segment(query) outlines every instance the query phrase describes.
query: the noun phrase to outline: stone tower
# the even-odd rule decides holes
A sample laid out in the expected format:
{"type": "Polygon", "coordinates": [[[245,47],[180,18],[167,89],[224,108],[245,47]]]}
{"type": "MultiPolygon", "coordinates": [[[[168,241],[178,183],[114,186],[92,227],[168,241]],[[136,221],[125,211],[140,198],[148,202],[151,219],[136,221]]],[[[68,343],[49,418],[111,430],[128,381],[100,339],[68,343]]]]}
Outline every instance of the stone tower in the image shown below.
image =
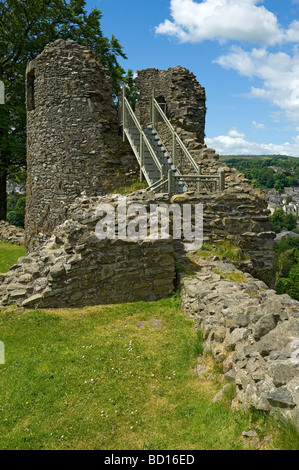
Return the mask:
{"type": "Polygon", "coordinates": [[[138,98],[138,103],[136,107],[136,114],[144,126],[150,122],[149,109],[149,99],[154,88],[157,101],[162,104],[166,112],[167,117],[177,129],[179,134],[182,132],[195,138],[198,143],[204,143],[205,129],[206,105],[206,97],[205,90],[198,82],[194,74],[185,68],[178,66],[163,70],[152,68],[139,71],[135,81],[137,87],[140,94],[138,98]]]}
{"type": "Polygon", "coordinates": [[[32,249],[35,242],[50,237],[55,226],[71,217],[69,206],[84,190],[87,196],[98,196],[124,184],[124,177],[129,170],[136,169],[136,161],[127,145],[123,143],[118,134],[117,113],[112,96],[112,81],[93,53],[72,41],[58,40],[46,46],[42,53],[29,63],[26,71],[27,93],[27,165],[28,171],[27,182],[26,233],[28,250],[32,249]]]}

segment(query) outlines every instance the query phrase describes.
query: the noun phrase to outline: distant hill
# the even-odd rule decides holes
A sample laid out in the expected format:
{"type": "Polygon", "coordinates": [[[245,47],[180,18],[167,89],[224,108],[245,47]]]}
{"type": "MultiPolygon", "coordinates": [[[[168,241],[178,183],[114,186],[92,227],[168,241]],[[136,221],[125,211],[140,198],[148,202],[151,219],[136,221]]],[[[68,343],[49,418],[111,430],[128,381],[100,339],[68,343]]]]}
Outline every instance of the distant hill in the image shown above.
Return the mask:
{"type": "Polygon", "coordinates": [[[220,161],[225,163],[230,166],[235,168],[246,176],[252,183],[256,187],[264,189],[268,188],[269,189],[274,188],[281,193],[285,187],[299,186],[299,158],[283,155],[220,155],[220,161]]]}
{"type": "Polygon", "coordinates": [[[220,161],[226,162],[229,160],[281,160],[287,160],[291,161],[294,160],[299,161],[299,158],[297,157],[288,156],[284,155],[220,155],[220,161]]]}

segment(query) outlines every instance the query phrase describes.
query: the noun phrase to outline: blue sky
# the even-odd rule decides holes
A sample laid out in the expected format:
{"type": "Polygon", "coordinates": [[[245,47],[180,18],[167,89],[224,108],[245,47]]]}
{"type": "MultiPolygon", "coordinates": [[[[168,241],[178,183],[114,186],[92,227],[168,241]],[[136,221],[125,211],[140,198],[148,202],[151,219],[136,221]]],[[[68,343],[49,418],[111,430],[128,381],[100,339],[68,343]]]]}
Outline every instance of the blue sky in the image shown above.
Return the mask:
{"type": "Polygon", "coordinates": [[[148,2],[141,0],[87,0],[88,9],[96,7],[103,12],[102,27],[105,36],[115,35],[123,46],[128,59],[120,62],[126,70],[130,68],[134,71],[151,67],[163,69],[179,65],[185,67],[195,74],[199,82],[207,91],[206,144],[222,154],[285,154],[299,157],[299,0],[152,0],[148,2]]]}

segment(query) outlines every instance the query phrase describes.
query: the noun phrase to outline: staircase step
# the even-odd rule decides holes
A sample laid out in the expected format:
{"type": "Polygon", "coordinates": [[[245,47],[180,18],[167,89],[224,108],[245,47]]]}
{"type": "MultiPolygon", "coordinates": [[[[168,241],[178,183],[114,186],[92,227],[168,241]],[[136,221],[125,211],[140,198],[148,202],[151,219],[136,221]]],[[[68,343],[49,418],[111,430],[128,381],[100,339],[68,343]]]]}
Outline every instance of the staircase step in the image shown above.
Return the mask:
{"type": "MultiPolygon", "coordinates": [[[[148,180],[152,184],[159,182],[161,178],[161,172],[157,167],[150,150],[147,145],[149,145],[155,154],[157,159],[164,169],[163,174],[165,180],[167,180],[169,170],[172,170],[173,176],[178,176],[178,172],[172,162],[171,157],[166,150],[156,130],[150,125],[142,129],[147,138],[148,144],[144,144],[144,172],[148,180]]],[[[128,129],[131,141],[136,151],[140,154],[140,132],[137,128],[133,127],[128,129]]],[[[176,178],[172,184],[172,192],[177,193],[182,193],[188,189],[184,182],[183,178],[176,178]]],[[[190,173],[188,162],[187,161],[185,167],[188,173],[190,173]]],[[[168,182],[166,181],[165,185],[165,189],[162,189],[167,191],[168,187],[168,182]]],[[[161,186],[157,190],[157,192],[161,192],[161,186]]]]}

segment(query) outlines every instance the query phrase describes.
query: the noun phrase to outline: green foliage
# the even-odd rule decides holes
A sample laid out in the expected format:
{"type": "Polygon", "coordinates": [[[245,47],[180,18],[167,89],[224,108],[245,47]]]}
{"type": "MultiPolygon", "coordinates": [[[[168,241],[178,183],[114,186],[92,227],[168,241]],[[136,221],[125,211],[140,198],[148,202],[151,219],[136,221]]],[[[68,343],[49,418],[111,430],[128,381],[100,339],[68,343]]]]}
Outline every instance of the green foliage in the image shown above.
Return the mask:
{"type": "Polygon", "coordinates": [[[288,275],[292,267],[296,261],[296,252],[297,250],[299,255],[299,251],[294,248],[291,249],[284,252],[282,252],[278,259],[278,265],[277,274],[280,279],[280,277],[284,278],[288,277],[288,275]]]}
{"type": "Polygon", "coordinates": [[[288,289],[288,292],[291,297],[297,300],[299,300],[299,261],[297,264],[292,267],[289,273],[290,285],[288,289]]]}
{"type": "Polygon", "coordinates": [[[138,90],[135,84],[134,79],[133,70],[129,69],[126,76],[122,79],[121,86],[125,85],[126,87],[126,97],[128,100],[133,110],[135,111],[136,102],[137,102],[139,94],[138,90]]]}
{"type": "Polygon", "coordinates": [[[26,199],[25,195],[14,193],[15,194],[10,194],[7,199],[7,221],[13,225],[20,227],[24,227],[25,211],[26,199]]]}
{"type": "MultiPolygon", "coordinates": [[[[16,172],[24,171],[26,164],[26,152],[25,148],[26,136],[25,79],[25,72],[27,63],[38,55],[47,44],[58,39],[72,40],[91,49],[98,56],[100,61],[107,69],[113,81],[115,96],[119,91],[122,80],[128,81],[128,86],[132,86],[132,75],[130,71],[124,78],[125,70],[119,65],[118,58],[127,58],[122,47],[117,39],[113,36],[109,39],[103,35],[100,22],[102,15],[101,11],[95,8],[87,14],[85,0],[6,0],[0,2],[0,79],[5,83],[6,103],[0,106],[0,184],[5,195],[6,178],[14,179],[16,172]]],[[[5,196],[0,200],[0,217],[5,219],[5,196]]],[[[131,95],[134,96],[134,88],[131,95]]]]}
{"type": "Polygon", "coordinates": [[[220,161],[224,161],[229,165],[235,168],[242,173],[253,183],[255,187],[266,189],[275,188],[278,192],[283,192],[284,187],[291,187],[299,184],[299,161],[297,158],[279,155],[259,156],[251,156],[222,156],[220,161]],[[284,173],[276,173],[274,169],[270,166],[275,166],[284,170],[284,173]]]}
{"type": "Polygon", "coordinates": [[[299,238],[284,237],[281,241],[275,244],[276,268],[276,292],[280,294],[288,293],[293,299],[299,300],[299,238]]]}
{"type": "Polygon", "coordinates": [[[209,244],[204,243],[201,248],[197,253],[197,255],[207,258],[211,256],[216,256],[220,258],[225,258],[237,264],[248,259],[250,257],[237,246],[231,242],[226,240],[220,244],[213,246],[209,244]]]}
{"type": "Polygon", "coordinates": [[[272,224],[273,230],[275,233],[279,233],[284,229],[291,231],[296,228],[297,221],[297,217],[292,214],[285,214],[285,212],[281,209],[280,209],[276,211],[270,216],[270,219],[272,224]]]}

